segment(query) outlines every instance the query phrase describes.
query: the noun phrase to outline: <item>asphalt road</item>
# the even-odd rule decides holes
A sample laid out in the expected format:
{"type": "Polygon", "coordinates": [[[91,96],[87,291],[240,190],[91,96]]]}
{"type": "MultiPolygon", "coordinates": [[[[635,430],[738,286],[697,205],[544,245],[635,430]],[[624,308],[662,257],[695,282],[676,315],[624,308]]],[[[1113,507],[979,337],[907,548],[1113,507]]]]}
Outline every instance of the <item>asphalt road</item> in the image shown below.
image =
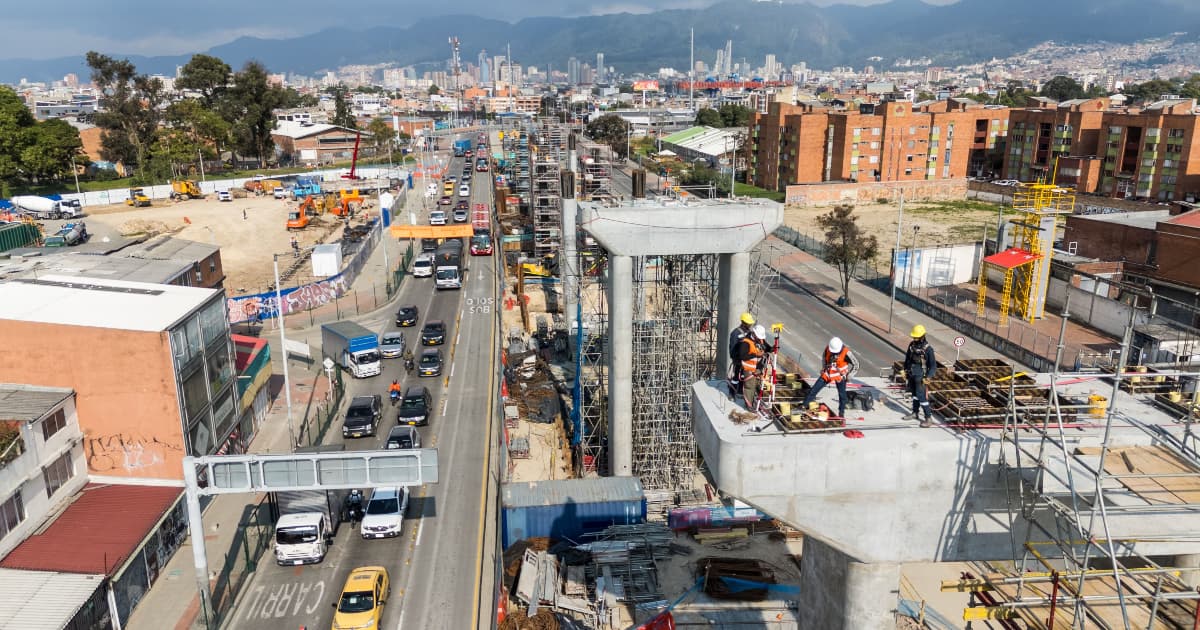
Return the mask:
{"type": "MultiPolygon", "coordinates": [[[[408,278],[391,307],[359,322],[377,332],[395,329],[394,312],[401,304],[416,304],[421,311],[418,327],[403,329],[416,356],[420,325],[434,318],[447,323],[446,366],[442,377],[419,377],[405,373],[402,359],[385,359],[382,375],[362,380],[347,378],[347,400],[355,395],[380,393],[384,401],[384,419],[374,437],[346,441],[347,450],[381,449],[389,429],[395,425],[395,410],[387,399],[387,387],[393,379],[426,385],[433,397],[435,412],[428,426],[420,428],[423,446],[438,448],[440,468],[438,484],[413,488],[402,536],[392,539],[362,540],[356,525],[343,524],[324,563],[299,567],[279,567],[267,551],[225,626],[232,629],[265,629],[328,628],[332,623],[333,605],[349,572],[358,566],[381,565],[388,569],[393,587],[381,628],[467,628],[477,613],[469,602],[477,601],[481,557],[486,451],[490,391],[491,353],[495,340],[494,270],[491,257],[468,257],[465,286],[461,291],[435,291],[432,278],[408,278]]],[[[471,202],[492,203],[488,177],[473,173],[471,202]]],[[[328,434],[327,443],[343,442],[337,425],[328,434]]],[[[452,160],[450,173],[461,176],[462,158],[452,160]]],[[[419,222],[427,223],[427,212],[421,211],[419,222]]]]}

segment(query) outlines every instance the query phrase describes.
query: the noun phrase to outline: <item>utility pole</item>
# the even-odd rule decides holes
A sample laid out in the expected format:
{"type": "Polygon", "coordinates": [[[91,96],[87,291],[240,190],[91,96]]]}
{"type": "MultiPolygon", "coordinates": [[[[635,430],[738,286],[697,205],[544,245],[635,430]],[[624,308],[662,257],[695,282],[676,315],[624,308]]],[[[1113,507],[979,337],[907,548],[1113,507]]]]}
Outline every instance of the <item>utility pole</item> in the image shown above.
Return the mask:
{"type": "Polygon", "coordinates": [[[695,80],[694,75],[695,62],[694,43],[694,27],[690,31],[690,62],[688,74],[689,82],[689,106],[693,115],[695,114],[694,89],[694,84],[695,80]]]}
{"type": "Polygon", "coordinates": [[[460,78],[461,68],[459,52],[459,42],[458,38],[453,36],[448,39],[452,49],[452,68],[453,84],[451,88],[451,93],[454,100],[451,113],[451,126],[457,128],[458,126],[458,111],[461,101],[461,80],[460,78]]]}
{"type": "Polygon", "coordinates": [[[892,257],[891,284],[888,323],[888,332],[892,333],[892,327],[896,290],[896,277],[898,256],[901,245],[901,232],[903,219],[904,201],[903,187],[900,192],[898,224],[896,235],[896,243],[892,257]]]}

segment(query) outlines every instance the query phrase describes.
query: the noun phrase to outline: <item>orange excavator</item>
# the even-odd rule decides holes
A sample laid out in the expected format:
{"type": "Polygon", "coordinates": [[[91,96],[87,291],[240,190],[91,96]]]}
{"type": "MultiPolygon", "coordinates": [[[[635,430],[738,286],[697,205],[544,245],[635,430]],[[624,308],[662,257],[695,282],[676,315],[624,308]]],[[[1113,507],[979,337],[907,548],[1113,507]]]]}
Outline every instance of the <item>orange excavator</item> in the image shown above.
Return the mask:
{"type": "Polygon", "coordinates": [[[338,206],[333,209],[333,213],[337,216],[342,217],[351,216],[357,209],[361,207],[365,200],[358,190],[345,190],[339,191],[339,195],[338,206]]]}
{"type": "Polygon", "coordinates": [[[313,196],[306,196],[299,205],[289,210],[288,218],[286,224],[287,230],[301,230],[307,228],[310,223],[310,217],[316,216],[318,212],[316,203],[313,196]]]}

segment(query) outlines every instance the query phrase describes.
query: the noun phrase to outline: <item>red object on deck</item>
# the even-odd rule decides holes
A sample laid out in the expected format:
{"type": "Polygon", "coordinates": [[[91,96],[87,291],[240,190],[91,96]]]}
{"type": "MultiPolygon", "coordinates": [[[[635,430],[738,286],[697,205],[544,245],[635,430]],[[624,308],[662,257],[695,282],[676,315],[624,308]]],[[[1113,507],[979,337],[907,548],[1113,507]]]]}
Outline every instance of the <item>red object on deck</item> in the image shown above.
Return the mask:
{"type": "Polygon", "coordinates": [[[675,630],[675,625],[673,617],[669,611],[666,611],[657,616],[646,623],[638,626],[638,630],[675,630]]]}

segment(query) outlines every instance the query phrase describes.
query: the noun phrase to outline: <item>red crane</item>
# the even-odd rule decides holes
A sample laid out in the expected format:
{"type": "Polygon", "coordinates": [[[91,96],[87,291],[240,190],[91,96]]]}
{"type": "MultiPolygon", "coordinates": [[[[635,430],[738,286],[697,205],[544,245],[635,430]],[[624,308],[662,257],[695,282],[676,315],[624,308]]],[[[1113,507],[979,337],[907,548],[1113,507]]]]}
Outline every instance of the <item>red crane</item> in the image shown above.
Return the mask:
{"type": "Polygon", "coordinates": [[[361,138],[361,132],[356,132],[356,138],[353,151],[351,168],[349,173],[341,176],[344,179],[354,180],[359,179],[356,174],[356,168],[357,160],[361,138]]]}

